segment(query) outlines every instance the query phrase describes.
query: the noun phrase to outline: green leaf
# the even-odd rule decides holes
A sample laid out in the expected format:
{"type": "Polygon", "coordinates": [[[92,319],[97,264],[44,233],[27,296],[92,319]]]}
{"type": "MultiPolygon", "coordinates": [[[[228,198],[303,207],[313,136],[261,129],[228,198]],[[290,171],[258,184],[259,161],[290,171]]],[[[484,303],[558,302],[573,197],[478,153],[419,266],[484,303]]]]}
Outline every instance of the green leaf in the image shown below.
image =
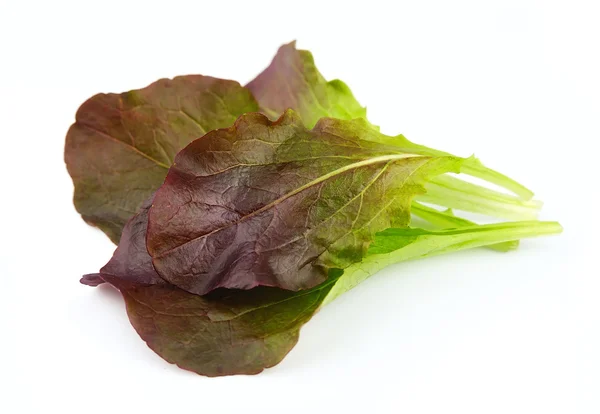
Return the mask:
{"type": "Polygon", "coordinates": [[[347,120],[355,118],[366,118],[366,109],[357,102],[349,88],[345,83],[339,80],[326,81],[316,67],[313,56],[309,51],[296,49],[294,41],[280,47],[271,64],[251,82],[247,86],[260,104],[261,111],[270,116],[273,120],[278,118],[284,111],[291,108],[298,112],[307,127],[313,127],[321,117],[329,117],[347,120]]]}
{"type": "Polygon", "coordinates": [[[75,185],[74,205],[85,221],[98,227],[117,244],[123,226],[130,217],[137,212],[141,205],[162,183],[177,152],[193,140],[216,128],[229,127],[240,114],[258,110],[258,105],[248,90],[236,82],[197,75],[192,75],[160,80],[144,88],[119,94],[98,94],[86,101],[77,111],[76,120],[67,133],[65,149],[65,162],[75,185]]]}
{"type": "Polygon", "coordinates": [[[404,153],[396,148],[363,139],[380,132],[355,128],[356,122],[324,118],[311,130],[306,129],[296,114],[290,110],[274,123],[261,114],[247,114],[239,118],[232,128],[214,131],[195,141],[179,153],[164,183],[157,192],[149,216],[147,246],[155,267],[162,278],[189,292],[203,294],[220,287],[247,289],[257,286],[274,286],[292,290],[308,289],[324,281],[330,268],[344,268],[361,260],[375,232],[391,227],[406,227],[410,221],[410,204],[413,196],[424,192],[423,185],[430,177],[459,169],[462,160],[454,157],[427,157],[404,153]]]}

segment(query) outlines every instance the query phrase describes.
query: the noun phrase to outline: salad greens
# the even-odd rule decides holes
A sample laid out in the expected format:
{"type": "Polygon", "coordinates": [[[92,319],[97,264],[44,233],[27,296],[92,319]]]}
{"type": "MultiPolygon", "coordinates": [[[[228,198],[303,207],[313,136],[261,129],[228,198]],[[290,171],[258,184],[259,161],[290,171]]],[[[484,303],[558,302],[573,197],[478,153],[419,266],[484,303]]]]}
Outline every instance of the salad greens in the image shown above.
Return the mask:
{"type": "Polygon", "coordinates": [[[92,286],[108,282],[122,292],[131,323],[148,346],[167,361],[205,376],[255,374],[280,362],[297,342],[300,328],[325,305],[385,267],[398,262],[483,246],[504,252],[516,249],[520,239],[561,232],[559,223],[536,221],[541,205],[530,190],[510,178],[487,167],[474,157],[461,157],[413,143],[401,135],[387,137],[366,119],[366,110],[357,101],[346,84],[338,80],[326,81],[316,68],[312,55],[291,43],[280,48],[271,65],[245,87],[236,82],[195,75],[160,80],[147,87],[120,94],[98,94],[80,106],[66,139],[65,160],[75,185],[74,204],[85,221],[102,229],[118,246],[109,262],[97,273],[85,275],[80,282],[92,286]],[[454,209],[515,221],[480,225],[454,214],[454,209]],[[467,174],[508,190],[512,195],[461,179],[467,174]]]}

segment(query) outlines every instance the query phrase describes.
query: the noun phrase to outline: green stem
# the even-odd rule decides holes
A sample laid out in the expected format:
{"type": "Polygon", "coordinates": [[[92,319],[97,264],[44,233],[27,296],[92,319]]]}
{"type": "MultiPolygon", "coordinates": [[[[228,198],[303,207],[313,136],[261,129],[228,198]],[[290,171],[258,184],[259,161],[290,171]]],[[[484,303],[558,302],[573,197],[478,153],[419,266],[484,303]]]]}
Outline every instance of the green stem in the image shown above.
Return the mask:
{"type": "MultiPolygon", "coordinates": [[[[440,211],[417,202],[418,201],[413,201],[411,205],[411,213],[437,227],[443,229],[467,227],[477,225],[477,224],[469,220],[455,216],[451,210],[444,211],[440,211]]],[[[498,251],[505,252],[516,249],[520,243],[517,239],[512,241],[504,242],[490,245],[485,247],[498,251]]]]}
{"type": "Polygon", "coordinates": [[[343,293],[351,289],[378,271],[392,264],[404,261],[438,255],[461,250],[484,246],[520,239],[560,233],[563,229],[558,222],[521,221],[495,224],[480,225],[456,229],[434,231],[406,228],[392,228],[378,233],[366,256],[363,261],[346,268],[343,275],[339,278],[325,299],[323,304],[329,303],[343,293]]]}
{"type": "Polygon", "coordinates": [[[461,172],[497,185],[511,191],[524,200],[530,200],[534,195],[534,193],[523,185],[499,172],[491,169],[485,166],[478,160],[474,158],[470,158],[471,161],[465,163],[461,168],[461,172]]]}
{"type": "MultiPolygon", "coordinates": [[[[534,193],[526,187],[509,177],[484,165],[476,158],[474,156],[467,158],[461,167],[461,173],[462,173],[476,177],[499,186],[508,190],[519,196],[522,200],[529,200],[533,197],[534,193]]],[[[433,149],[422,146],[422,145],[412,144],[424,154],[421,155],[446,156],[451,156],[452,154],[446,152],[433,149]]]]}
{"type": "Polygon", "coordinates": [[[492,244],[526,238],[537,237],[561,233],[563,229],[561,225],[557,222],[529,221],[520,221],[518,222],[510,222],[482,225],[462,229],[442,230],[434,233],[439,236],[452,238],[453,239],[444,246],[439,246],[428,253],[416,256],[415,258],[426,257],[467,249],[484,246],[492,244]]]}
{"type": "Polygon", "coordinates": [[[447,174],[438,176],[429,181],[441,186],[468,194],[478,195],[494,201],[504,202],[516,205],[536,207],[541,208],[542,202],[538,200],[529,200],[525,201],[513,195],[503,193],[472,183],[463,180],[457,177],[447,174]]]}
{"type": "Polygon", "coordinates": [[[500,218],[516,220],[531,219],[536,218],[542,203],[536,200],[527,201],[474,184],[459,179],[448,175],[436,177],[425,185],[427,193],[416,197],[419,201],[428,202],[442,206],[472,212],[484,214],[500,218]]]}
{"type": "MultiPolygon", "coordinates": [[[[494,184],[506,189],[517,195],[524,200],[529,200],[534,196],[533,192],[521,184],[507,176],[484,165],[475,157],[466,158],[461,168],[461,173],[473,176],[494,184]]],[[[431,156],[454,156],[447,152],[438,150],[421,145],[412,142],[402,135],[392,137],[380,135],[374,140],[397,147],[400,151],[417,154],[431,156]]]]}

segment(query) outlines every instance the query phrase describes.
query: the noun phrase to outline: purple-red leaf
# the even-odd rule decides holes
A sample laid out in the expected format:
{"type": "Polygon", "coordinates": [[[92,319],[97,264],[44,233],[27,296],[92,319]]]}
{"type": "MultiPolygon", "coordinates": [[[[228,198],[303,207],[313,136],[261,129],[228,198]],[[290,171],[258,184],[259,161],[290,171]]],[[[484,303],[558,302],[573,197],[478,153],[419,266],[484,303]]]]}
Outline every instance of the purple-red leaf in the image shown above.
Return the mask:
{"type": "Polygon", "coordinates": [[[260,104],[261,111],[268,115],[273,119],[277,119],[284,111],[290,108],[298,112],[307,127],[313,127],[321,117],[329,117],[348,120],[358,118],[366,119],[366,109],[359,104],[346,84],[339,80],[327,81],[316,68],[312,54],[308,51],[295,49],[295,41],[280,47],[271,64],[251,82],[247,86],[260,104]]]}
{"type": "Polygon", "coordinates": [[[200,137],[210,130],[230,126],[238,116],[244,113],[258,110],[258,105],[249,91],[236,82],[197,75],[191,75],[160,80],[144,88],[119,94],[99,94],[86,101],[78,110],[75,122],[68,131],[65,148],[65,162],[75,185],[74,204],[86,222],[99,227],[116,243],[127,220],[138,211],[141,205],[162,183],[176,153],[194,139],[200,137]]]}
{"type": "Polygon", "coordinates": [[[152,350],[169,362],[202,375],[213,376],[240,374],[256,374],[279,363],[297,342],[300,327],[308,321],[319,308],[332,284],[328,283],[319,289],[298,293],[263,287],[247,291],[236,291],[218,290],[206,296],[194,295],[171,285],[140,285],[123,280],[114,276],[106,275],[104,279],[120,290],[126,302],[129,319],[140,336],[152,350]]]}
{"type": "Polygon", "coordinates": [[[124,227],[119,244],[109,262],[101,269],[99,274],[89,274],[82,277],[81,283],[92,286],[96,286],[102,283],[106,275],[117,277],[121,280],[136,284],[148,285],[161,284],[167,283],[158,276],[152,264],[151,258],[148,254],[146,247],[146,233],[148,218],[148,211],[155,196],[153,195],[143,203],[139,212],[130,219],[124,227]]]}
{"type": "Polygon", "coordinates": [[[250,290],[217,290],[205,296],[199,296],[170,285],[161,279],[152,267],[151,259],[143,246],[146,234],[147,212],[152,200],[148,200],[139,214],[133,217],[125,227],[119,246],[110,262],[98,273],[82,277],[82,283],[95,286],[106,281],[120,290],[126,303],[128,316],[135,329],[148,346],[167,361],[202,375],[213,376],[240,374],[255,374],[280,362],[297,342],[300,328],[317,311],[339,275],[335,274],[323,285],[309,291],[292,292],[279,289],[262,287],[250,290]]]}
{"type": "Polygon", "coordinates": [[[293,111],[287,111],[278,121],[272,122],[262,114],[247,114],[239,118],[233,127],[214,131],[195,141],[178,154],[165,182],[157,192],[149,216],[147,246],[155,267],[162,278],[183,289],[196,294],[205,294],[219,287],[249,289],[260,285],[295,290],[307,289],[325,281],[329,268],[344,268],[361,260],[374,234],[389,227],[406,227],[410,220],[410,203],[413,196],[424,191],[421,184],[430,176],[458,170],[461,160],[453,157],[426,157],[402,152],[399,148],[376,141],[382,135],[362,122],[323,119],[309,131],[293,111]]]}

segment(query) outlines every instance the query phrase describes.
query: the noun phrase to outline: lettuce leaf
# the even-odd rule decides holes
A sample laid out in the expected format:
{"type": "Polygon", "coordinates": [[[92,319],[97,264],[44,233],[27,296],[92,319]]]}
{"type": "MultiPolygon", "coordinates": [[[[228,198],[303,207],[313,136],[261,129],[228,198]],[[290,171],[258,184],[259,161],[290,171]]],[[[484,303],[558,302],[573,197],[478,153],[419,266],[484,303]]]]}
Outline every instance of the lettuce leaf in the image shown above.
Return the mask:
{"type": "Polygon", "coordinates": [[[378,132],[354,128],[356,123],[323,118],[309,131],[294,111],[288,110],[274,123],[261,114],[247,114],[240,117],[232,128],[213,131],[188,146],[177,155],[164,183],[157,192],[149,216],[147,247],[157,271],[163,279],[189,292],[203,295],[218,287],[245,289],[261,286],[272,286],[292,290],[308,289],[324,281],[330,268],[344,268],[361,260],[375,233],[390,227],[407,227],[410,221],[410,203],[414,196],[425,192],[423,186],[430,177],[449,172],[458,172],[462,159],[447,156],[439,157],[420,156],[403,152],[397,148],[365,139],[378,132]],[[329,127],[335,123],[335,132],[329,127]]]}
{"type": "Polygon", "coordinates": [[[322,307],[384,267],[402,261],[485,245],[503,252],[515,248],[521,238],[561,232],[559,223],[532,221],[479,225],[455,216],[451,210],[438,211],[418,201],[511,219],[534,219],[541,206],[523,185],[485,166],[474,157],[463,158],[410,142],[405,136],[385,136],[366,120],[366,112],[342,81],[327,82],[317,70],[310,52],[296,50],[294,42],[281,47],[270,66],[244,88],[235,82],[194,75],[159,81],[146,88],[121,94],[99,94],[83,104],[66,138],[65,159],[75,184],[75,205],[86,221],[101,228],[114,241],[121,240],[112,258],[98,273],[86,275],[80,281],[92,287],[107,282],[122,292],[132,325],[150,348],[169,362],[203,375],[255,374],[280,362],[297,342],[300,328],[322,307]],[[509,189],[514,195],[504,194],[445,174],[459,171],[509,189]],[[411,212],[442,230],[410,228],[411,212]]]}
{"type": "Polygon", "coordinates": [[[77,111],[76,120],[67,133],[65,147],[65,161],[75,186],[74,205],[85,221],[100,228],[117,244],[124,225],[129,218],[138,211],[141,205],[162,183],[177,152],[195,139],[214,129],[230,126],[240,114],[259,110],[258,104],[248,90],[236,82],[197,75],[190,75],[160,80],[144,88],[119,94],[98,94],[86,101],[77,111]]]}
{"type": "Polygon", "coordinates": [[[359,104],[346,84],[340,80],[326,81],[316,67],[313,56],[309,51],[296,49],[294,41],[280,47],[271,64],[251,82],[247,86],[259,103],[261,111],[275,120],[286,110],[291,108],[297,111],[307,127],[312,128],[322,117],[329,117],[347,120],[357,118],[366,119],[366,109],[359,104]]]}

